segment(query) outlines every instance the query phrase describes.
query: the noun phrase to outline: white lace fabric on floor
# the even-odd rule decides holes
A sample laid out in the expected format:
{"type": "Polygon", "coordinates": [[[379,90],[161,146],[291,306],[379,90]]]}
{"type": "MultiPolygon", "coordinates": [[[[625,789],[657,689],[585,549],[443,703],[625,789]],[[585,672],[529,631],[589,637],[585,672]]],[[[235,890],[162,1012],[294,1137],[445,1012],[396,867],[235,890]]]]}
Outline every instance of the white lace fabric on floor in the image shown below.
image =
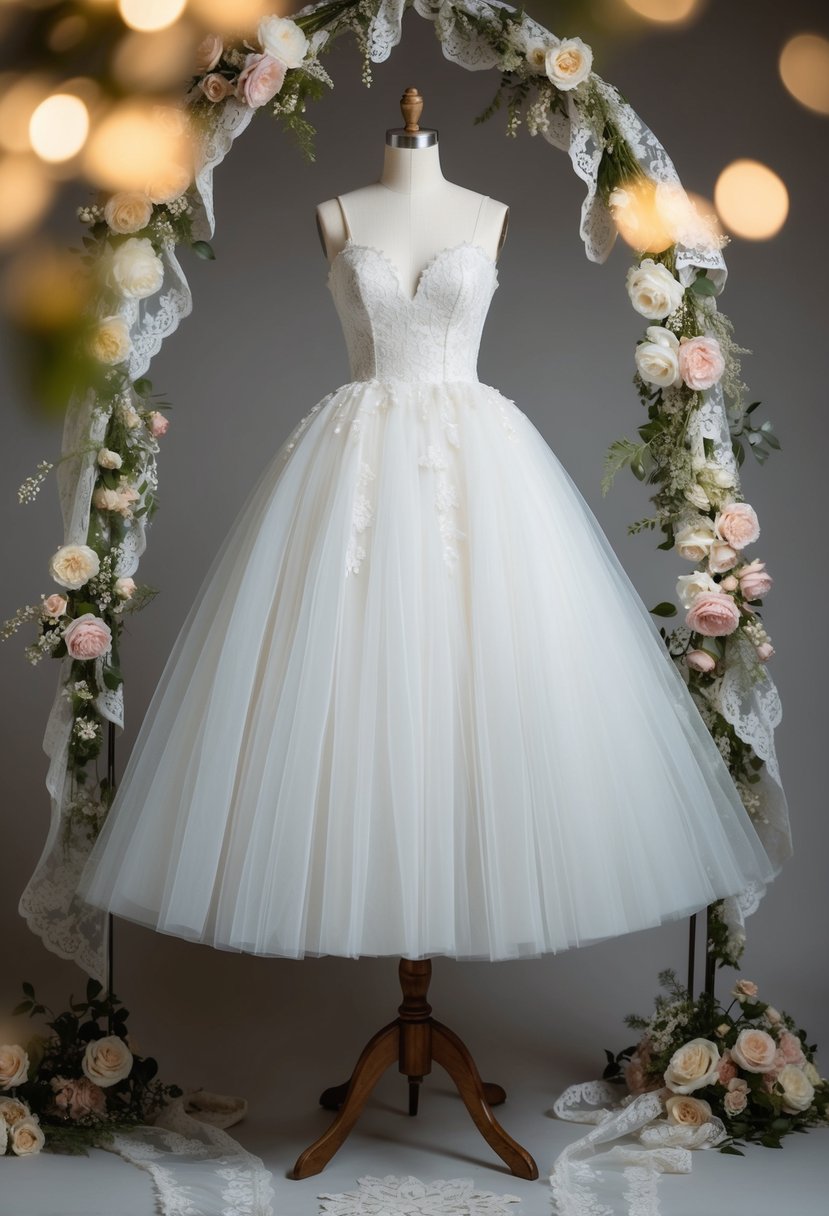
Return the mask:
{"type": "Polygon", "coordinates": [[[376,1177],[367,1175],[358,1179],[358,1190],[334,1194],[324,1193],[320,1195],[320,1210],[323,1216],[512,1216],[512,1205],[521,1201],[518,1196],[478,1190],[471,1179],[462,1179],[421,1181],[413,1176],[394,1176],[376,1177]]]}
{"type": "Polygon", "coordinates": [[[692,1149],[715,1147],[727,1135],[721,1121],[715,1117],[700,1127],[685,1127],[671,1123],[663,1117],[665,1090],[630,1096],[618,1103],[618,1088],[602,1080],[572,1085],[556,1101],[552,1110],[559,1118],[594,1125],[587,1134],[568,1145],[557,1158],[550,1177],[556,1216],[648,1216],[659,1216],[658,1182],[663,1173],[690,1173],[692,1149]],[[620,1140],[610,1148],[601,1147],[620,1140]]]}

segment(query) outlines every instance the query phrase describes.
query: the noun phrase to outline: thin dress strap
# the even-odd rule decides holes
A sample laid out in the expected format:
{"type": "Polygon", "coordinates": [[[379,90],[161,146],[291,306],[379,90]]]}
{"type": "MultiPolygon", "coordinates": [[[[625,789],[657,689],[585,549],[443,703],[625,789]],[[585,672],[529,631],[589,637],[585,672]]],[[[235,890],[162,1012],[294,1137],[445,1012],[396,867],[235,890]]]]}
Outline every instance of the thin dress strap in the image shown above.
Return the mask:
{"type": "Polygon", "coordinates": [[[471,239],[471,243],[474,243],[484,205],[486,203],[489,196],[481,196],[481,198],[471,239]]]}
{"type": "Polygon", "coordinates": [[[339,205],[345,228],[348,239],[353,239],[352,233],[347,214],[341,195],[335,195],[336,198],[339,205]]]}

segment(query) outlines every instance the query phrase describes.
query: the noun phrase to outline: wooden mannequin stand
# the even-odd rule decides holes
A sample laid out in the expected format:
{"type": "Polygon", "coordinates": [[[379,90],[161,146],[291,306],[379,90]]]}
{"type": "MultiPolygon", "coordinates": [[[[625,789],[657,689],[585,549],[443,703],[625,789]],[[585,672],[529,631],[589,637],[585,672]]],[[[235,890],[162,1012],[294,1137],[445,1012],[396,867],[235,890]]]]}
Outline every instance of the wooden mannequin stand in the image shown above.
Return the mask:
{"type": "Polygon", "coordinates": [[[328,1130],[299,1156],[290,1175],[296,1180],[319,1174],[343,1143],[355,1124],[371,1092],[384,1072],[396,1061],[409,1082],[409,1116],[417,1115],[420,1082],[430,1073],[433,1061],[442,1066],[454,1082],[469,1113],[484,1138],[506,1164],[513,1175],[530,1180],[538,1178],[538,1169],[531,1155],[507,1134],[494,1117],[491,1107],[504,1102],[506,1095],[501,1086],[482,1082],[471,1054],[454,1032],[432,1018],[427,996],[432,970],[431,960],[411,960],[402,958],[398,967],[403,997],[396,1019],[376,1033],[363,1050],[349,1082],[324,1090],[319,1103],[326,1109],[340,1111],[328,1130]]]}

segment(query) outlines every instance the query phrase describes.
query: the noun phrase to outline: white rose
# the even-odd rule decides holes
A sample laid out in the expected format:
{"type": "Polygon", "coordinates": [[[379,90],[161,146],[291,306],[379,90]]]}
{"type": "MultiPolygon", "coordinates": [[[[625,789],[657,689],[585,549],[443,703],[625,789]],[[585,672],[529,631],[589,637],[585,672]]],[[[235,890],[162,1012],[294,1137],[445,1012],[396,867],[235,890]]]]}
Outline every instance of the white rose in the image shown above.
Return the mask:
{"type": "Polygon", "coordinates": [[[128,324],[123,317],[115,315],[102,318],[98,321],[90,337],[89,348],[93,356],[101,362],[110,365],[114,365],[124,361],[130,354],[132,347],[128,324]]]}
{"type": "Polygon", "coordinates": [[[675,535],[675,547],[679,556],[687,560],[698,562],[703,560],[710,549],[715,539],[715,533],[712,519],[701,516],[682,527],[675,535]]]}
{"type": "Polygon", "coordinates": [[[674,1052],[664,1074],[665,1083],[674,1093],[686,1095],[717,1080],[720,1057],[719,1047],[712,1041],[702,1038],[694,1038],[674,1052]]]}
{"type": "Polygon", "coordinates": [[[679,1125],[698,1127],[703,1125],[711,1119],[712,1111],[710,1104],[703,1100],[678,1094],[667,1098],[665,1102],[665,1107],[669,1122],[679,1125]]]}
{"type": "Polygon", "coordinates": [[[89,1079],[102,1088],[112,1085],[129,1076],[133,1065],[133,1056],[125,1042],[118,1035],[110,1035],[88,1042],[82,1062],[82,1070],[89,1079]]]}
{"type": "Polygon", "coordinates": [[[127,576],[125,577],[119,577],[116,581],[114,587],[116,595],[122,599],[130,599],[136,590],[136,583],[132,577],[127,576]]]}
{"type": "Polygon", "coordinates": [[[25,1050],[20,1045],[5,1045],[0,1047],[0,1089],[8,1090],[25,1082],[28,1076],[29,1059],[25,1050]]]}
{"type": "Polygon", "coordinates": [[[124,424],[128,429],[134,429],[143,425],[143,421],[140,414],[131,403],[127,402],[121,404],[120,411],[121,417],[124,424]]]}
{"type": "Polygon", "coordinates": [[[719,588],[711,576],[706,572],[697,570],[688,575],[679,576],[676,587],[676,593],[683,607],[689,609],[697,596],[704,592],[717,592],[719,588]]]}
{"type": "Polygon", "coordinates": [[[807,1061],[803,1066],[803,1071],[808,1080],[815,1086],[821,1084],[821,1077],[819,1072],[813,1062],[807,1061]]]}
{"type": "Polygon", "coordinates": [[[786,1064],[777,1076],[776,1084],[783,1093],[783,1110],[791,1114],[807,1111],[811,1105],[814,1098],[814,1087],[803,1069],[793,1064],[786,1064]]]}
{"type": "Polygon", "coordinates": [[[659,342],[650,341],[638,343],[635,353],[635,363],[640,376],[645,382],[663,388],[669,388],[681,381],[678,360],[677,349],[659,342]]]}
{"type": "Polygon", "coordinates": [[[45,1142],[45,1136],[35,1116],[31,1115],[16,1123],[11,1130],[10,1139],[13,1153],[19,1156],[33,1155],[40,1152],[45,1142]]]}
{"type": "Polygon", "coordinates": [[[60,547],[50,560],[49,571],[51,576],[60,586],[76,590],[98,574],[100,569],[100,560],[96,552],[89,545],[70,545],[60,547]]]}
{"type": "Polygon", "coordinates": [[[657,263],[652,258],[644,258],[638,266],[632,267],[627,271],[626,286],[630,300],[637,312],[651,320],[661,320],[676,310],[682,302],[684,290],[679,282],[663,264],[657,263]]]}
{"type": "Polygon", "coordinates": [[[31,1113],[27,1104],[18,1098],[4,1098],[0,1100],[0,1127],[4,1126],[11,1127],[24,1118],[28,1117],[31,1113]]]}
{"type": "Polygon", "coordinates": [[[152,218],[153,204],[146,194],[140,191],[123,191],[110,196],[104,208],[104,218],[112,231],[122,234],[134,233],[146,227],[152,218]]]}
{"type": "Polygon", "coordinates": [[[684,494],[685,498],[693,505],[701,509],[707,509],[710,505],[710,501],[703,487],[695,483],[687,489],[684,494]]]}
{"type": "Polygon", "coordinates": [[[164,274],[163,264],[148,238],[131,237],[114,249],[110,255],[108,269],[109,284],[127,298],[140,299],[155,294],[162,286],[164,274]]]}
{"type": "Polygon", "coordinates": [[[104,447],[98,451],[97,462],[100,467],[108,469],[119,469],[122,464],[122,457],[117,453],[104,447]]]}
{"type": "Polygon", "coordinates": [[[9,1137],[9,1129],[8,1125],[4,1120],[0,1119],[0,1157],[6,1154],[9,1137]]]}
{"type": "Polygon", "coordinates": [[[548,44],[544,42],[535,40],[527,43],[526,47],[519,47],[524,53],[527,64],[533,73],[537,74],[546,75],[547,70],[546,63],[546,59],[549,48],[548,44]]]}
{"type": "Polygon", "coordinates": [[[571,90],[583,82],[590,74],[593,56],[591,48],[577,37],[563,40],[558,45],[548,48],[545,60],[546,74],[553,84],[561,90],[571,90]]]}
{"type": "Polygon", "coordinates": [[[305,33],[293,20],[269,14],[261,20],[258,27],[258,37],[262,50],[284,63],[287,68],[297,68],[304,59],[308,45],[305,33]]]}

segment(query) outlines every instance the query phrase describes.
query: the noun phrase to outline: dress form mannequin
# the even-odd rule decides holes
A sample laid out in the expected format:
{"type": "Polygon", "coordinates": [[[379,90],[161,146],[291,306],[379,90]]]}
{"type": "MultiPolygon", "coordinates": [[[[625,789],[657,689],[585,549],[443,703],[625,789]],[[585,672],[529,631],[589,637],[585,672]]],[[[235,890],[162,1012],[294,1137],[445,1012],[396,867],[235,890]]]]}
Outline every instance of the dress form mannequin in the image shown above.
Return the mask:
{"type": "Polygon", "coordinates": [[[383,167],[379,180],[343,195],[343,206],[336,197],[318,205],[316,215],[321,242],[329,262],[342,250],[350,234],[354,242],[370,244],[387,255],[395,266],[403,288],[413,296],[422,271],[437,252],[470,239],[474,231],[476,241],[495,262],[503,244],[508,224],[508,206],[446,180],[441,169],[437,130],[419,128],[418,119],[424,102],[416,89],[407,89],[400,103],[407,126],[387,130],[383,167]],[[348,227],[342,206],[347,209],[348,227]]]}

